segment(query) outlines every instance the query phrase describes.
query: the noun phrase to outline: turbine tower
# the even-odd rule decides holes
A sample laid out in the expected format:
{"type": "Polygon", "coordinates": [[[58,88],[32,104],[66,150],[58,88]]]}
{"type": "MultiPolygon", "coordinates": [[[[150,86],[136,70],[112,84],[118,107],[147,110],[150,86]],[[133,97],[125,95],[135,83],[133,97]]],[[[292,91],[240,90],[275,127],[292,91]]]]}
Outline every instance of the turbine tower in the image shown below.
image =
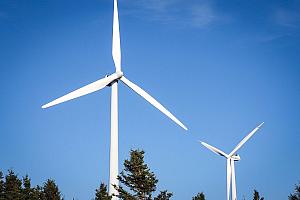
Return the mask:
{"type": "Polygon", "coordinates": [[[227,160],[227,200],[229,200],[230,198],[230,186],[232,186],[231,198],[233,200],[237,200],[236,189],[235,169],[235,167],[234,162],[240,160],[240,156],[236,154],[238,150],[242,147],[245,142],[249,140],[264,123],[265,122],[263,122],[249,133],[234,149],[230,154],[227,154],[217,148],[210,145],[204,142],[201,142],[202,146],[203,145],[210,150],[215,153],[226,158],[227,160]]]}
{"type": "MultiPolygon", "coordinates": [[[[114,185],[118,186],[119,184],[117,179],[118,173],[118,82],[119,80],[130,88],[163,113],[172,120],[184,129],[187,130],[186,126],[181,122],[170,112],[151,96],[137,85],[127,79],[124,75],[121,69],[121,54],[120,39],[119,24],[118,9],[117,0],[114,0],[113,28],[112,49],[112,56],[114,61],[116,72],[112,74],[94,82],[74,91],[52,101],[42,106],[42,108],[46,108],[68,101],[97,91],[102,89],[107,86],[111,87],[112,90],[111,95],[111,124],[110,147],[110,160],[109,183],[109,195],[116,194],[118,193],[113,186],[114,185]]],[[[117,199],[115,196],[113,199],[117,199]]]]}

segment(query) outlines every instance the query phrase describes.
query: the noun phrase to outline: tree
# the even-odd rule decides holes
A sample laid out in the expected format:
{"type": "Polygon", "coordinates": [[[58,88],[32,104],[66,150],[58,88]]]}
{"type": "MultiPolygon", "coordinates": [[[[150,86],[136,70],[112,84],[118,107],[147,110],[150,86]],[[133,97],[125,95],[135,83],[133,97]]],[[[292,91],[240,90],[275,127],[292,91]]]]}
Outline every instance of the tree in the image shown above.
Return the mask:
{"type": "Polygon", "coordinates": [[[45,200],[45,196],[43,191],[43,187],[42,187],[38,185],[34,188],[32,188],[31,200],[45,200]]]}
{"type": "Polygon", "coordinates": [[[260,198],[259,192],[256,190],[254,190],[254,195],[253,200],[264,200],[264,197],[262,197],[260,198]]]}
{"type": "Polygon", "coordinates": [[[113,196],[117,196],[119,199],[128,200],[137,200],[137,198],[133,195],[126,191],[122,186],[116,187],[115,187],[115,185],[113,186],[116,188],[117,188],[118,193],[120,194],[116,195],[113,196]]]}
{"type": "Polygon", "coordinates": [[[161,191],[159,195],[153,199],[156,200],[167,200],[172,199],[170,198],[174,195],[171,193],[169,193],[166,189],[165,191],[161,191]]]}
{"type": "Polygon", "coordinates": [[[3,173],[4,172],[0,171],[0,200],[5,200],[4,195],[4,179],[3,181],[4,178],[3,173]]]}
{"type": "Polygon", "coordinates": [[[107,187],[104,183],[101,183],[99,188],[95,190],[97,191],[96,192],[95,196],[96,196],[95,200],[110,200],[113,198],[108,194],[107,187]]]}
{"type": "Polygon", "coordinates": [[[12,170],[9,170],[8,173],[5,178],[4,189],[4,199],[7,200],[18,200],[22,198],[22,193],[21,195],[22,187],[22,182],[12,170]]]}
{"type": "Polygon", "coordinates": [[[63,200],[57,185],[55,184],[54,180],[48,180],[44,184],[42,188],[38,185],[34,188],[31,187],[31,180],[27,174],[21,181],[18,177],[14,172],[13,170],[8,170],[8,174],[4,177],[4,176],[1,170],[0,173],[0,200],[63,200]]]}
{"type": "MultiPolygon", "coordinates": [[[[153,172],[151,172],[148,166],[144,161],[144,156],[145,152],[142,150],[130,150],[130,159],[124,161],[124,170],[122,170],[118,178],[121,184],[125,185],[125,187],[130,189],[134,193],[132,194],[124,189],[124,187],[114,185],[119,194],[117,196],[118,198],[126,200],[152,200],[152,192],[156,191],[156,187],[158,180],[153,172]]],[[[162,200],[164,199],[168,200],[173,195],[166,191],[162,191],[154,200],[162,200]]]]}
{"type": "Polygon", "coordinates": [[[205,196],[203,192],[199,193],[195,196],[191,199],[193,200],[205,200],[205,196]]]}
{"type": "Polygon", "coordinates": [[[61,194],[58,187],[55,182],[54,180],[49,179],[44,183],[43,190],[43,196],[45,200],[60,200],[62,199],[61,194]]]}
{"type": "Polygon", "coordinates": [[[300,200],[300,184],[299,184],[295,186],[294,192],[295,193],[291,194],[290,195],[289,198],[288,196],[289,200],[300,200]]]}
{"type": "Polygon", "coordinates": [[[22,200],[32,200],[32,191],[33,189],[31,187],[31,181],[29,177],[28,176],[27,174],[24,178],[23,176],[23,181],[22,196],[22,200]]]}

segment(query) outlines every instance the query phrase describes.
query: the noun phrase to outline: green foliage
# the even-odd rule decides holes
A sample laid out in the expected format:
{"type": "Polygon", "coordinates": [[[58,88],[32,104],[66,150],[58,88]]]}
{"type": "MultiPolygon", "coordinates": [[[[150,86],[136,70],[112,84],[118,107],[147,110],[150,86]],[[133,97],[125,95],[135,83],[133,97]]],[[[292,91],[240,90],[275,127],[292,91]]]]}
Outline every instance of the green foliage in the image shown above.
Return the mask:
{"type": "Polygon", "coordinates": [[[120,199],[127,200],[137,200],[137,198],[133,195],[128,192],[121,186],[117,187],[114,185],[115,188],[117,188],[117,190],[119,193],[118,195],[114,195],[116,196],[120,199]]]}
{"type": "Polygon", "coordinates": [[[205,200],[205,196],[203,192],[199,193],[195,196],[191,199],[193,200],[205,200]]]}
{"type": "Polygon", "coordinates": [[[5,200],[21,200],[22,196],[22,183],[20,179],[17,176],[12,170],[9,170],[8,173],[5,178],[4,189],[4,194],[5,200]]]}
{"type": "Polygon", "coordinates": [[[62,199],[61,194],[58,187],[55,182],[54,180],[49,179],[44,183],[43,190],[43,195],[46,200],[60,200],[62,199]]]}
{"type": "Polygon", "coordinates": [[[53,180],[49,180],[45,183],[43,187],[37,186],[32,188],[31,185],[31,181],[28,175],[26,175],[21,181],[18,177],[12,170],[9,170],[7,175],[5,176],[5,180],[3,174],[0,170],[0,200],[62,200],[60,192],[57,186],[53,180]]]}
{"type": "Polygon", "coordinates": [[[159,195],[153,199],[156,200],[167,200],[172,199],[170,198],[174,195],[171,193],[169,193],[166,189],[165,191],[161,191],[159,195]]]}
{"type": "Polygon", "coordinates": [[[110,200],[113,198],[108,194],[107,187],[104,183],[101,183],[100,187],[97,190],[96,188],[95,200],[110,200]]]}
{"type": "Polygon", "coordinates": [[[22,199],[25,200],[32,200],[32,195],[33,189],[31,187],[31,181],[29,177],[28,176],[27,174],[24,178],[23,176],[23,182],[22,195],[22,199]]]}
{"type": "MultiPolygon", "coordinates": [[[[124,187],[120,186],[118,187],[114,186],[119,193],[117,196],[118,198],[126,200],[152,200],[152,193],[156,191],[156,187],[158,180],[153,172],[151,172],[148,166],[144,161],[144,156],[145,152],[142,150],[130,150],[130,159],[124,161],[124,169],[117,178],[125,187],[130,189],[133,194],[127,191],[124,187]]],[[[166,191],[162,191],[154,200],[167,200],[171,198],[172,194],[166,191]]]]}
{"type": "Polygon", "coordinates": [[[43,192],[43,188],[38,185],[34,188],[32,188],[31,199],[32,200],[45,200],[44,194],[43,192]]]}
{"type": "Polygon", "coordinates": [[[299,184],[295,186],[294,193],[293,194],[289,194],[291,195],[287,198],[290,200],[300,200],[300,184],[299,184]]]}
{"type": "Polygon", "coordinates": [[[4,178],[3,173],[4,172],[0,171],[0,200],[5,200],[4,195],[4,190],[5,192],[4,187],[4,179],[3,181],[4,178]]]}
{"type": "Polygon", "coordinates": [[[254,190],[254,192],[253,197],[254,195],[253,200],[264,200],[264,197],[262,197],[260,198],[259,192],[256,190],[254,190]]]}
{"type": "MultiPolygon", "coordinates": [[[[130,159],[124,161],[124,168],[125,168],[120,174],[120,176],[118,176],[119,181],[126,186],[132,191],[135,193],[133,196],[138,198],[139,199],[151,199],[151,195],[156,189],[156,185],[158,181],[155,176],[153,172],[151,172],[147,165],[147,164],[144,163],[144,151],[136,150],[131,150],[130,155],[130,159]]],[[[121,187],[118,188],[118,189],[120,193],[125,195],[131,196],[121,187]]]]}

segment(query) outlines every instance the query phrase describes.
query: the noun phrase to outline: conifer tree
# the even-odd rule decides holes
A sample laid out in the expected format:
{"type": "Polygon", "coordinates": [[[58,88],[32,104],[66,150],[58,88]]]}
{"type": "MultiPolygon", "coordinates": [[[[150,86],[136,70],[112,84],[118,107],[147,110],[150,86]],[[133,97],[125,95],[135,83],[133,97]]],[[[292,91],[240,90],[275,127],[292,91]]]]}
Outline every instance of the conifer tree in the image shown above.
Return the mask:
{"type": "MultiPolygon", "coordinates": [[[[151,199],[151,195],[156,189],[156,185],[158,181],[155,176],[153,172],[151,172],[147,165],[147,164],[144,163],[144,151],[136,150],[131,150],[130,154],[130,158],[129,160],[125,160],[124,164],[124,168],[125,168],[120,174],[120,176],[118,176],[119,181],[126,186],[132,191],[136,194],[130,196],[137,197],[137,199],[151,199]]],[[[118,189],[121,195],[129,195],[129,193],[125,192],[123,188],[119,187],[118,189]]]]}
{"type": "Polygon", "coordinates": [[[300,184],[299,184],[295,186],[295,189],[293,194],[289,194],[291,195],[287,198],[290,200],[300,200],[300,184]]]}
{"type": "Polygon", "coordinates": [[[9,170],[8,173],[5,178],[4,189],[4,199],[7,200],[18,200],[22,198],[22,192],[21,194],[22,188],[22,182],[12,170],[9,170]]]}
{"type": "Polygon", "coordinates": [[[43,188],[40,186],[38,185],[34,188],[32,188],[31,200],[45,200],[44,194],[43,192],[43,188]]]}
{"type": "Polygon", "coordinates": [[[172,199],[170,198],[174,195],[171,193],[169,193],[166,189],[165,191],[161,191],[159,195],[153,199],[156,200],[167,200],[172,199]]]}
{"type": "Polygon", "coordinates": [[[113,198],[108,194],[107,187],[104,183],[101,183],[99,188],[97,190],[96,188],[95,200],[110,200],[113,198]]]}
{"type": "Polygon", "coordinates": [[[253,200],[264,200],[264,197],[262,197],[260,198],[259,192],[256,190],[254,190],[254,195],[253,200]]]}
{"type": "MultiPolygon", "coordinates": [[[[124,168],[118,177],[118,179],[125,187],[130,189],[133,194],[125,190],[125,188],[121,186],[118,187],[114,185],[119,193],[117,197],[124,200],[152,200],[152,193],[156,190],[156,186],[158,182],[158,180],[153,172],[151,172],[148,166],[144,161],[144,156],[145,152],[142,150],[130,150],[130,159],[124,161],[124,168]]],[[[163,200],[164,198],[167,200],[173,195],[166,191],[162,191],[154,200],[163,200]]]]}
{"type": "Polygon", "coordinates": [[[137,198],[133,195],[128,192],[121,186],[119,186],[117,190],[119,193],[118,195],[113,195],[116,196],[120,199],[125,200],[138,200],[138,198],[137,198]]]}
{"type": "Polygon", "coordinates": [[[29,177],[28,176],[27,174],[24,178],[23,176],[23,181],[22,196],[22,200],[32,200],[32,194],[31,181],[29,177]]]}
{"type": "Polygon", "coordinates": [[[3,181],[4,178],[3,173],[4,172],[0,171],[0,200],[5,200],[4,195],[4,179],[3,181]]]}
{"type": "Polygon", "coordinates": [[[43,190],[43,197],[47,200],[60,200],[62,199],[61,194],[58,187],[55,182],[54,180],[49,179],[44,183],[43,190]]]}
{"type": "Polygon", "coordinates": [[[193,200],[205,200],[205,196],[203,192],[199,193],[195,196],[191,199],[193,200]]]}

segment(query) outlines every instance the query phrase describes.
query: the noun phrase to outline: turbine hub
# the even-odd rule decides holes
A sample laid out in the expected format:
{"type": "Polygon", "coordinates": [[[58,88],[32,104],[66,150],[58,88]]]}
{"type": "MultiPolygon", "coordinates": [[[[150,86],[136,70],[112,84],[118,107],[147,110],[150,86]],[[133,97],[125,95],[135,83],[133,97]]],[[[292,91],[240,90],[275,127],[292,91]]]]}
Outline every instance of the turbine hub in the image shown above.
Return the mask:
{"type": "MultiPolygon", "coordinates": [[[[118,77],[106,86],[111,87],[113,83],[118,82],[119,79],[123,76],[123,72],[121,71],[117,71],[113,74],[118,75],[116,76],[118,77]]],[[[111,75],[109,75],[104,76],[107,77],[111,75]]]]}

